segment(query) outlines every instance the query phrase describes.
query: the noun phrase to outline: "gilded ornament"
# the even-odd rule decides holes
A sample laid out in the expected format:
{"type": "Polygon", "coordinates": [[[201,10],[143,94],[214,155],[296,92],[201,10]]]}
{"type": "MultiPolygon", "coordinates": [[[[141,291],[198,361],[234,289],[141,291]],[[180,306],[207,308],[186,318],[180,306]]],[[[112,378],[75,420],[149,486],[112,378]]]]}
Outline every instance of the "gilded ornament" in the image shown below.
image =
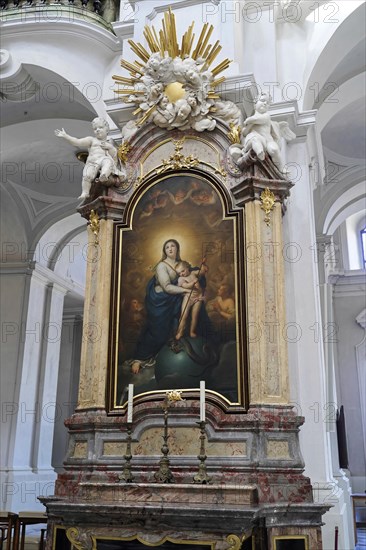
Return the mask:
{"type": "Polygon", "coordinates": [[[230,123],[230,131],[228,134],[229,139],[232,144],[240,144],[241,142],[241,126],[238,126],[233,123],[230,123]]]}
{"type": "Polygon", "coordinates": [[[100,220],[98,214],[93,210],[91,210],[89,220],[89,226],[91,230],[94,235],[94,244],[97,245],[99,244],[99,242],[100,220]]]}
{"type": "Polygon", "coordinates": [[[131,148],[131,147],[128,141],[124,140],[118,148],[118,157],[122,163],[126,163],[128,159],[128,154],[131,148]]]}
{"type": "Polygon", "coordinates": [[[226,537],[226,540],[230,546],[229,546],[227,550],[240,550],[242,544],[242,540],[239,536],[232,534],[231,534],[226,537]]]}
{"type": "Polygon", "coordinates": [[[275,196],[272,191],[271,192],[269,188],[267,188],[261,193],[260,198],[262,204],[261,205],[261,209],[265,212],[265,216],[264,220],[268,227],[269,225],[270,227],[270,213],[273,209],[275,201],[275,196]]]}
{"type": "Polygon", "coordinates": [[[224,178],[226,178],[227,174],[227,172],[221,167],[220,166],[214,167],[211,164],[203,162],[203,164],[214,168],[214,171],[215,173],[220,175],[224,178]]]}
{"type": "Polygon", "coordinates": [[[175,152],[167,159],[163,159],[161,167],[156,170],[156,174],[160,174],[168,170],[179,170],[187,168],[191,168],[199,164],[199,159],[193,155],[185,156],[181,151],[183,147],[184,139],[179,140],[172,140],[175,147],[175,152]]]}
{"type": "Polygon", "coordinates": [[[183,99],[185,97],[186,93],[182,83],[178,82],[174,82],[167,85],[164,90],[165,95],[166,95],[171,103],[176,103],[179,99],[183,99]]]}
{"type": "Polygon", "coordinates": [[[88,550],[88,546],[84,541],[80,540],[80,534],[79,530],[75,527],[70,527],[70,528],[66,530],[66,535],[72,546],[73,547],[77,550],[88,550]]]}
{"type": "Polygon", "coordinates": [[[183,401],[182,395],[182,391],[175,390],[171,390],[166,392],[166,397],[168,402],[171,403],[179,401],[183,401]]]}
{"type": "MultiPolygon", "coordinates": [[[[199,164],[209,167],[215,174],[219,174],[223,178],[227,178],[227,172],[219,165],[220,157],[217,150],[213,148],[216,152],[218,159],[218,164],[216,165],[197,158],[192,155],[184,156],[181,152],[184,143],[188,140],[201,141],[206,142],[200,138],[193,136],[188,136],[178,140],[172,140],[175,147],[175,153],[168,159],[164,159],[161,164],[144,174],[142,167],[143,163],[150,154],[158,148],[154,147],[149,153],[149,155],[145,156],[141,165],[141,171],[140,175],[136,180],[133,186],[135,190],[140,186],[143,180],[155,173],[158,175],[169,170],[179,170],[194,167],[199,164]]],[[[161,146],[170,140],[166,140],[157,146],[161,146]]]]}
{"type": "MultiPolygon", "coordinates": [[[[228,535],[226,538],[227,543],[230,545],[227,549],[228,550],[240,550],[242,547],[243,542],[245,541],[252,536],[252,531],[250,531],[250,532],[241,536],[240,536],[233,534],[228,535]]],[[[252,544],[253,546],[253,541],[252,544]]]]}

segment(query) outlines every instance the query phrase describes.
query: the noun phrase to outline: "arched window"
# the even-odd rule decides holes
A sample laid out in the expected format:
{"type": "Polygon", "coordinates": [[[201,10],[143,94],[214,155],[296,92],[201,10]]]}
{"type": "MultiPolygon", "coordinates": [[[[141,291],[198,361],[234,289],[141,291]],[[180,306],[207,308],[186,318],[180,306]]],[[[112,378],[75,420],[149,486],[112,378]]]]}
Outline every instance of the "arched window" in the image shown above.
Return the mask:
{"type": "Polygon", "coordinates": [[[362,268],[365,269],[366,269],[366,226],[364,226],[360,233],[361,235],[361,239],[362,257],[362,268]]]}

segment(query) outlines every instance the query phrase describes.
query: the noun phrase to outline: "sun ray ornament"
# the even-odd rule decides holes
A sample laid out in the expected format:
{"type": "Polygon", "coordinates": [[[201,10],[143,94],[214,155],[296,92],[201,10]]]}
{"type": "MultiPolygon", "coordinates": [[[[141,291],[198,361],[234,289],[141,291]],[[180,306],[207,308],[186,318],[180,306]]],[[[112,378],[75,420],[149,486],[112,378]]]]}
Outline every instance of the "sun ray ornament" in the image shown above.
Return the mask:
{"type": "Polygon", "coordinates": [[[195,45],[194,21],[188,28],[178,44],[175,17],[170,8],[164,14],[162,29],[158,31],[152,26],[145,25],[144,32],[147,49],[140,43],[129,40],[130,47],[139,59],[132,63],[122,59],[121,66],[129,72],[129,77],[114,75],[113,78],[117,85],[116,94],[121,95],[124,102],[134,104],[137,108],[132,112],[137,119],[128,123],[124,128],[122,134],[123,139],[128,140],[144,123],[151,122],[161,128],[185,130],[190,128],[199,132],[215,130],[216,119],[221,119],[228,123],[240,124],[241,111],[232,101],[222,101],[216,88],[225,81],[225,76],[218,76],[228,68],[232,61],[225,59],[213,67],[214,63],[222,48],[218,40],[211,45],[210,40],[214,27],[205,22],[195,45]]]}

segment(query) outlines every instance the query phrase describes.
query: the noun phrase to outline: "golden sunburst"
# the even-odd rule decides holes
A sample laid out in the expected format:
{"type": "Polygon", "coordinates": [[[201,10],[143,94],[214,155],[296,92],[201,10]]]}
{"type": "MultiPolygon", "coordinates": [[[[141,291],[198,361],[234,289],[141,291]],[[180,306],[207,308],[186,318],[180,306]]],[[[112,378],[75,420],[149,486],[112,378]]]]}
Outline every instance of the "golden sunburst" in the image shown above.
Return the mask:
{"type": "MultiPolygon", "coordinates": [[[[211,101],[211,111],[215,111],[213,102],[220,97],[215,88],[224,82],[225,76],[217,76],[228,68],[231,62],[228,58],[224,60],[212,69],[210,68],[222,49],[218,40],[213,44],[209,43],[214,27],[206,22],[202,28],[195,46],[194,21],[183,35],[179,45],[178,42],[175,17],[170,7],[165,13],[162,22],[162,28],[157,32],[154,26],[145,25],[143,33],[147,43],[148,51],[143,45],[132,40],[127,40],[131,48],[139,59],[131,63],[122,59],[121,66],[129,72],[130,78],[114,75],[113,78],[117,84],[125,86],[115,91],[125,97],[125,102],[138,104],[138,108],[132,114],[142,116],[137,122],[139,126],[148,120],[157,107],[158,101],[151,101],[147,107],[142,108],[141,104],[146,94],[143,84],[146,65],[154,54],[159,54],[163,60],[168,58],[186,60],[190,58],[196,62],[200,74],[209,72],[210,78],[206,99],[211,101]]],[[[173,79],[170,83],[165,81],[163,91],[172,103],[178,101],[186,95],[185,83],[177,82],[173,79]]]]}

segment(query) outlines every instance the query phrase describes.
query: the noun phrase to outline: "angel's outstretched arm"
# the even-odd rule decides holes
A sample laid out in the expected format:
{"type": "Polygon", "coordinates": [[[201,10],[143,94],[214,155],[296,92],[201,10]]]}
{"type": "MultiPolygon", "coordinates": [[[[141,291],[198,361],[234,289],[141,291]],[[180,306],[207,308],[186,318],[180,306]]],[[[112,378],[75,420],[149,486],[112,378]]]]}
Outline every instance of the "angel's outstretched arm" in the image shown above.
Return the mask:
{"type": "Polygon", "coordinates": [[[57,137],[61,137],[73,145],[79,147],[90,147],[93,138],[89,136],[84,138],[76,138],[67,134],[65,130],[62,127],[62,130],[55,130],[55,134],[57,137]]]}

